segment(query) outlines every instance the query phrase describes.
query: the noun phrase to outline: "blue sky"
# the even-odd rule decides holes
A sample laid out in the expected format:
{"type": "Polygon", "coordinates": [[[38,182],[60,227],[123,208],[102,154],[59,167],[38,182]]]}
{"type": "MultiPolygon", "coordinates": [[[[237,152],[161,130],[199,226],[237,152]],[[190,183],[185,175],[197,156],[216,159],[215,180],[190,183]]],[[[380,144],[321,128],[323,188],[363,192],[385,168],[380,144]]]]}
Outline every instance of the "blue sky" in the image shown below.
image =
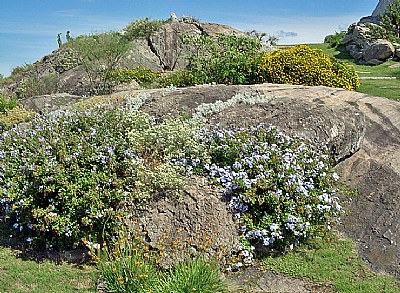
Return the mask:
{"type": "Polygon", "coordinates": [[[149,17],[153,19],[164,19],[169,18],[171,12],[175,12],[178,16],[185,15],[194,16],[204,22],[209,22],[226,24],[244,31],[254,30],[280,36],[279,44],[312,43],[322,42],[326,35],[345,29],[352,23],[364,16],[370,15],[379,1],[375,0],[268,0],[259,1],[247,0],[238,1],[216,0],[149,0],[145,1],[125,0],[1,0],[0,15],[0,74],[8,76],[12,68],[28,63],[33,63],[57,48],[57,34],[61,32],[64,39],[66,31],[70,30],[72,37],[82,34],[88,34],[122,29],[132,21],[139,18],[149,17]]]}

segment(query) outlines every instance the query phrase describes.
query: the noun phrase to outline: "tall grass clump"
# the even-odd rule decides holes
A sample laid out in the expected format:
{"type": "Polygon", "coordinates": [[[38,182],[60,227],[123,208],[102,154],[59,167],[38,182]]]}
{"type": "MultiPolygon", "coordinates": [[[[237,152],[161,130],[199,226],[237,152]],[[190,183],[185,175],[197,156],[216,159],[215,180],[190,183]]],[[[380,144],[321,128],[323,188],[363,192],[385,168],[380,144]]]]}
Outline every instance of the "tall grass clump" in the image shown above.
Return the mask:
{"type": "Polygon", "coordinates": [[[91,249],[96,261],[100,274],[100,276],[105,285],[107,292],[153,292],[157,293],[172,292],[224,292],[227,286],[221,278],[221,271],[218,265],[213,261],[200,256],[193,259],[188,258],[177,263],[169,269],[162,268],[159,263],[162,252],[154,250],[143,240],[143,233],[138,228],[130,232],[122,229],[115,241],[110,243],[103,243],[102,248],[99,247],[91,249]]]}

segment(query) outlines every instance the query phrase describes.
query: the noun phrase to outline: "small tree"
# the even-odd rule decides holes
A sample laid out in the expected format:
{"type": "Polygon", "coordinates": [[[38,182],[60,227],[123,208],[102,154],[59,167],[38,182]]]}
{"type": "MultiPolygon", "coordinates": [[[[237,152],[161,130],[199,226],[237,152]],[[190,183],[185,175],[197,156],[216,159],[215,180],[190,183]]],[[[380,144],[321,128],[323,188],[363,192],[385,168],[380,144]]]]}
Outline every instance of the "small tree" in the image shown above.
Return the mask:
{"type": "Polygon", "coordinates": [[[387,36],[390,39],[394,39],[392,38],[398,39],[400,36],[400,0],[392,0],[388,5],[384,13],[380,15],[380,20],[381,18],[380,25],[386,30],[387,36]]]}
{"type": "Polygon", "coordinates": [[[68,43],[74,51],[78,59],[78,63],[83,66],[88,76],[91,85],[91,89],[95,94],[108,92],[109,88],[108,80],[112,71],[115,70],[120,60],[127,51],[129,47],[129,43],[127,39],[115,32],[106,33],[88,36],[81,36],[75,39],[71,39],[68,43]]]}

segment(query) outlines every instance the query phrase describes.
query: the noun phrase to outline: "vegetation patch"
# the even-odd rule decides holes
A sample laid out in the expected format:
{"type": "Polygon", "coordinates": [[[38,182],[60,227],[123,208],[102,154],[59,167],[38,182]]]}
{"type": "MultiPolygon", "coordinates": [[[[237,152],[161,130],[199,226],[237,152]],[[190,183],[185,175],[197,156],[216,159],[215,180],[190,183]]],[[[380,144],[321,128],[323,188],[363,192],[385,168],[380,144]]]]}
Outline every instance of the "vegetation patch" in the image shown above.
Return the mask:
{"type": "Polygon", "coordinates": [[[320,50],[313,49],[304,45],[300,45],[287,49],[282,49],[269,54],[263,58],[263,62],[259,68],[259,74],[264,82],[283,83],[313,86],[323,85],[331,87],[340,87],[345,89],[354,90],[359,87],[359,82],[358,77],[354,69],[333,58],[329,57],[320,50]]]}
{"type": "Polygon", "coordinates": [[[390,276],[380,275],[372,272],[358,256],[356,250],[354,243],[348,239],[343,239],[334,233],[330,233],[324,238],[317,238],[306,245],[301,245],[295,252],[277,257],[268,257],[260,261],[263,267],[288,276],[308,278],[316,282],[326,284],[332,284],[332,289],[336,292],[398,292],[400,288],[394,277],[390,276]]]}
{"type": "Polygon", "coordinates": [[[50,292],[60,293],[69,292],[92,293],[96,292],[95,287],[96,279],[98,275],[95,268],[91,266],[80,266],[68,264],[59,265],[51,261],[38,262],[29,259],[25,259],[19,256],[20,252],[0,246],[0,291],[6,293],[16,293],[31,292],[35,293],[50,292]]]}

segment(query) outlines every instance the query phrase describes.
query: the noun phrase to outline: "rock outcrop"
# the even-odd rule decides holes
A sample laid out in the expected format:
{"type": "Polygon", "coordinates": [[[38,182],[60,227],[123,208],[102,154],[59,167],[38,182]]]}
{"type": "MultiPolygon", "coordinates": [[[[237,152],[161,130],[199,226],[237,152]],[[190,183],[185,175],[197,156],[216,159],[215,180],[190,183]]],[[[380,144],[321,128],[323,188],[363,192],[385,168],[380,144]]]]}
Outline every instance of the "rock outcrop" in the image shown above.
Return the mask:
{"type": "Polygon", "coordinates": [[[63,109],[68,107],[76,103],[84,100],[84,98],[80,96],[77,96],[65,93],[57,93],[57,94],[37,96],[19,100],[18,103],[28,110],[38,113],[42,114],[46,114],[56,110],[63,109]]]}
{"type": "Polygon", "coordinates": [[[373,17],[378,17],[383,13],[384,13],[386,9],[390,2],[392,2],[395,0],[379,0],[379,2],[376,7],[372,14],[373,17]]]}
{"type": "MultiPolygon", "coordinates": [[[[339,229],[357,243],[360,256],[376,270],[385,271],[399,277],[400,249],[400,159],[400,103],[386,99],[348,91],[323,87],[309,87],[285,85],[262,84],[251,86],[200,86],[182,89],[145,91],[151,95],[140,109],[156,116],[186,114],[194,113],[199,105],[219,101],[226,102],[230,100],[229,107],[224,107],[207,117],[209,123],[220,123],[228,127],[254,125],[262,122],[275,125],[282,131],[303,136],[321,145],[328,145],[338,163],[336,168],[343,181],[359,191],[359,195],[350,200],[343,199],[347,212],[339,229]],[[251,103],[244,102],[239,96],[246,97],[251,103]],[[238,102],[232,103],[234,97],[238,102]]],[[[150,235],[156,235],[156,230],[152,231],[152,222],[155,216],[149,215],[145,223],[150,235]]]]}
{"type": "Polygon", "coordinates": [[[341,42],[341,44],[346,46],[346,49],[353,58],[357,60],[359,64],[374,65],[379,65],[391,58],[395,60],[400,60],[398,50],[393,43],[384,39],[378,39],[373,36],[373,29],[380,25],[380,15],[384,13],[387,7],[392,0],[380,0],[377,6],[371,16],[363,17],[359,22],[351,24],[346,35],[341,42]]]}
{"type": "MultiPolygon", "coordinates": [[[[207,36],[216,37],[221,34],[235,34],[241,36],[246,34],[226,25],[193,21],[179,21],[167,22],[148,36],[135,39],[131,41],[130,50],[120,59],[118,67],[123,68],[131,68],[141,66],[159,72],[179,69],[183,69],[188,63],[187,58],[190,48],[182,42],[182,36],[207,36]]],[[[36,62],[32,67],[32,71],[25,72],[24,77],[31,76],[40,79],[50,76],[54,77],[52,82],[56,92],[63,92],[75,95],[88,95],[91,91],[93,86],[84,69],[83,66],[79,66],[77,59],[73,52],[67,46],[63,46],[36,62]]],[[[21,76],[16,82],[9,86],[8,91],[18,94],[19,88],[23,79],[21,76]]]]}
{"type": "Polygon", "coordinates": [[[360,64],[375,65],[381,64],[390,58],[394,57],[395,49],[392,43],[387,40],[383,39],[375,39],[371,37],[371,27],[376,26],[376,24],[365,22],[359,22],[353,24],[350,26],[346,35],[341,42],[341,44],[346,46],[346,49],[353,58],[357,60],[360,64]]]}

